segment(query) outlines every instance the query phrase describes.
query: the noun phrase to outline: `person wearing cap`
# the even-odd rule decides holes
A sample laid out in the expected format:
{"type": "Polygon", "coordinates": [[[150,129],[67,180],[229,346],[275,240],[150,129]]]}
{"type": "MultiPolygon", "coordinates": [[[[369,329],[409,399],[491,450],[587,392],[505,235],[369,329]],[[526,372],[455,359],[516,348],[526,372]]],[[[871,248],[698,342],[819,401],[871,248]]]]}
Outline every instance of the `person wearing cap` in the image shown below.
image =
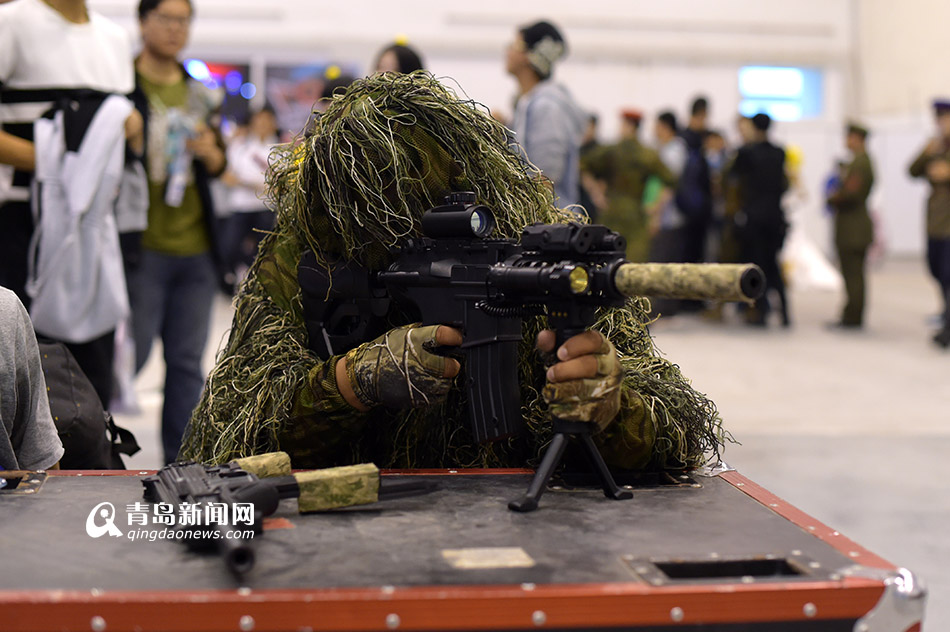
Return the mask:
{"type": "Polygon", "coordinates": [[[789,184],[785,169],[785,150],[769,142],[768,133],[772,120],[766,113],[757,113],[751,120],[753,130],[751,140],[739,150],[729,173],[738,179],[742,192],[741,206],[735,217],[736,232],[742,254],[741,258],[762,268],[766,278],[766,292],[755,302],[755,308],[746,312],[747,323],[751,325],[765,326],[770,309],[768,296],[769,290],[774,290],[780,297],[782,325],[786,327],[791,326],[784,282],[778,262],[778,255],[784,242],[788,226],[781,203],[781,199],[789,184]]]}
{"type": "Polygon", "coordinates": [[[944,300],[943,325],[933,338],[934,342],[942,348],[950,347],[950,100],[938,100],[933,103],[939,135],[931,139],[909,167],[910,176],[918,178],[926,177],[932,187],[927,206],[927,255],[930,272],[938,283],[944,300]]]}
{"type": "Polygon", "coordinates": [[[846,146],[852,155],[852,160],[843,167],[840,185],[827,198],[828,206],[835,211],[835,244],[845,284],[847,300],[839,320],[830,324],[832,328],[862,328],[865,302],[865,281],[864,268],[867,252],[873,240],[873,225],[867,209],[867,200],[874,182],[874,174],[871,161],[866,150],[867,129],[856,123],[850,123],[846,129],[846,146]]]}
{"type": "Polygon", "coordinates": [[[606,183],[607,205],[598,221],[623,235],[627,241],[626,259],[635,262],[647,262],[649,255],[651,237],[649,219],[643,204],[647,180],[655,175],[663,184],[672,189],[676,187],[679,178],[663,163],[657,151],[640,143],[638,133],[643,114],[637,110],[627,109],[622,111],[621,140],[616,144],[602,146],[583,157],[581,165],[583,171],[606,183]]]}
{"type": "Polygon", "coordinates": [[[579,164],[580,146],[588,115],[576,102],[568,90],[551,79],[554,66],[566,53],[566,44],[559,30],[547,21],[540,21],[519,29],[506,54],[506,71],[517,80],[519,91],[512,121],[512,129],[528,161],[553,183],[556,206],[563,207],[578,203],[580,199],[580,175],[579,164]]]}

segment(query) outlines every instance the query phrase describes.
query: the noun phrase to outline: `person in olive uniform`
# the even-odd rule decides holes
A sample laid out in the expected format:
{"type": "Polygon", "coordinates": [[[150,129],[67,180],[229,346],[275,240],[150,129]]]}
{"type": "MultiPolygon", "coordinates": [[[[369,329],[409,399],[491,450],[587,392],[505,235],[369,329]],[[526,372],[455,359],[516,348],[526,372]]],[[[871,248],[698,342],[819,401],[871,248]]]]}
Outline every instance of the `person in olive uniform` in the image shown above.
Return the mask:
{"type": "Polygon", "coordinates": [[[644,192],[648,178],[653,175],[673,189],[677,183],[677,177],[664,165],[656,151],[641,144],[637,137],[642,114],[635,110],[623,110],[622,115],[621,141],[616,144],[600,147],[584,156],[581,161],[581,169],[606,183],[607,206],[598,220],[627,238],[627,259],[633,262],[647,262],[651,240],[648,216],[643,205],[644,192]]]}
{"type": "Polygon", "coordinates": [[[939,135],[930,140],[910,166],[909,170],[911,177],[926,177],[931,185],[932,189],[927,206],[927,255],[930,272],[937,281],[944,300],[944,310],[942,327],[932,339],[937,345],[944,348],[950,347],[950,101],[940,100],[934,102],[934,107],[939,135]]]}
{"type": "Polygon", "coordinates": [[[845,284],[847,299],[840,318],[831,326],[842,328],[862,328],[865,302],[865,282],[864,267],[868,249],[873,240],[873,227],[867,208],[867,199],[874,182],[873,166],[866,150],[867,129],[857,124],[848,124],[846,135],[846,146],[852,154],[852,161],[843,167],[840,186],[828,196],[827,203],[835,212],[835,243],[845,284]]]}

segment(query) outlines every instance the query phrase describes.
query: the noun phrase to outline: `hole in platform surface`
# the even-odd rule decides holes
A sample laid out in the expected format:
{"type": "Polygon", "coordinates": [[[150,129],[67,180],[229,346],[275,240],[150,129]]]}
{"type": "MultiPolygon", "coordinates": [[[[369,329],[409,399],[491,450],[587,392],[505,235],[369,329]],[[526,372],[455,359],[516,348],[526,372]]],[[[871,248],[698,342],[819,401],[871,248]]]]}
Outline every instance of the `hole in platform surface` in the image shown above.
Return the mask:
{"type": "Polygon", "coordinates": [[[670,579],[689,580],[754,577],[755,578],[793,577],[805,574],[785,559],[739,559],[735,560],[686,561],[655,562],[655,566],[670,579]]]}

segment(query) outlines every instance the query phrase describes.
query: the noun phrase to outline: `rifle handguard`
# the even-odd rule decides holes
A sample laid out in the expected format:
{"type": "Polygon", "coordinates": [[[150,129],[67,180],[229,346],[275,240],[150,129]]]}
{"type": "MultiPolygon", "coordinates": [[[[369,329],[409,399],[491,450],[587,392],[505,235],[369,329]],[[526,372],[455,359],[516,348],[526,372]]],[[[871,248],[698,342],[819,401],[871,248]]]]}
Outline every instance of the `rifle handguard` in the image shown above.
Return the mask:
{"type": "Polygon", "coordinates": [[[294,474],[299,490],[298,508],[300,512],[322,511],[344,507],[374,503],[379,499],[380,478],[378,468],[372,463],[362,464],[302,472],[294,474]]]}
{"type": "Polygon", "coordinates": [[[261,478],[268,478],[282,476],[287,476],[292,473],[290,456],[285,452],[280,451],[240,458],[233,461],[238,467],[247,472],[255,475],[261,478]]]}

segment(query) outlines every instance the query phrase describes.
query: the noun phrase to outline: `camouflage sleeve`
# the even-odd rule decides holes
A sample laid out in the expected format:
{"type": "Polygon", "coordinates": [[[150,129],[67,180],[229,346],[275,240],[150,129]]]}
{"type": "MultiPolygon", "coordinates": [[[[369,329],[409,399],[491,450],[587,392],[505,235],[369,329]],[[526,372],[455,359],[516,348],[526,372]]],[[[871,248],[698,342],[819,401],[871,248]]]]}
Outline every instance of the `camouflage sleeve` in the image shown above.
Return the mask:
{"type": "Polygon", "coordinates": [[[920,152],[920,153],[911,164],[909,167],[909,174],[915,178],[926,176],[926,169],[931,157],[926,148],[920,152]]]}
{"type": "Polygon", "coordinates": [[[865,156],[854,161],[848,168],[840,188],[828,197],[828,203],[840,210],[854,209],[864,203],[870,192],[872,181],[871,165],[865,156]]]}
{"type": "Polygon", "coordinates": [[[594,149],[590,152],[582,156],[580,164],[581,170],[589,173],[599,179],[605,179],[609,177],[612,160],[611,156],[612,150],[612,146],[601,146],[594,149]]]}
{"type": "Polygon", "coordinates": [[[660,158],[658,153],[652,152],[651,154],[650,163],[648,167],[650,172],[657,177],[667,186],[674,189],[678,183],[678,176],[674,174],[660,158]]]}
{"type": "Polygon", "coordinates": [[[652,457],[656,431],[652,413],[639,393],[628,385],[623,385],[621,395],[621,404],[620,411],[612,423],[607,428],[593,436],[595,442],[608,465],[625,469],[641,469],[647,466],[652,457]]]}
{"type": "Polygon", "coordinates": [[[200,401],[187,430],[181,454],[184,458],[217,463],[280,449],[290,454],[294,467],[310,466],[313,457],[330,455],[365,423],[365,417],[344,400],[336,384],[335,365],[340,356],[321,361],[308,348],[296,271],[300,248],[289,238],[272,234],[268,239],[237,299],[230,337],[210,374],[200,401]]]}

